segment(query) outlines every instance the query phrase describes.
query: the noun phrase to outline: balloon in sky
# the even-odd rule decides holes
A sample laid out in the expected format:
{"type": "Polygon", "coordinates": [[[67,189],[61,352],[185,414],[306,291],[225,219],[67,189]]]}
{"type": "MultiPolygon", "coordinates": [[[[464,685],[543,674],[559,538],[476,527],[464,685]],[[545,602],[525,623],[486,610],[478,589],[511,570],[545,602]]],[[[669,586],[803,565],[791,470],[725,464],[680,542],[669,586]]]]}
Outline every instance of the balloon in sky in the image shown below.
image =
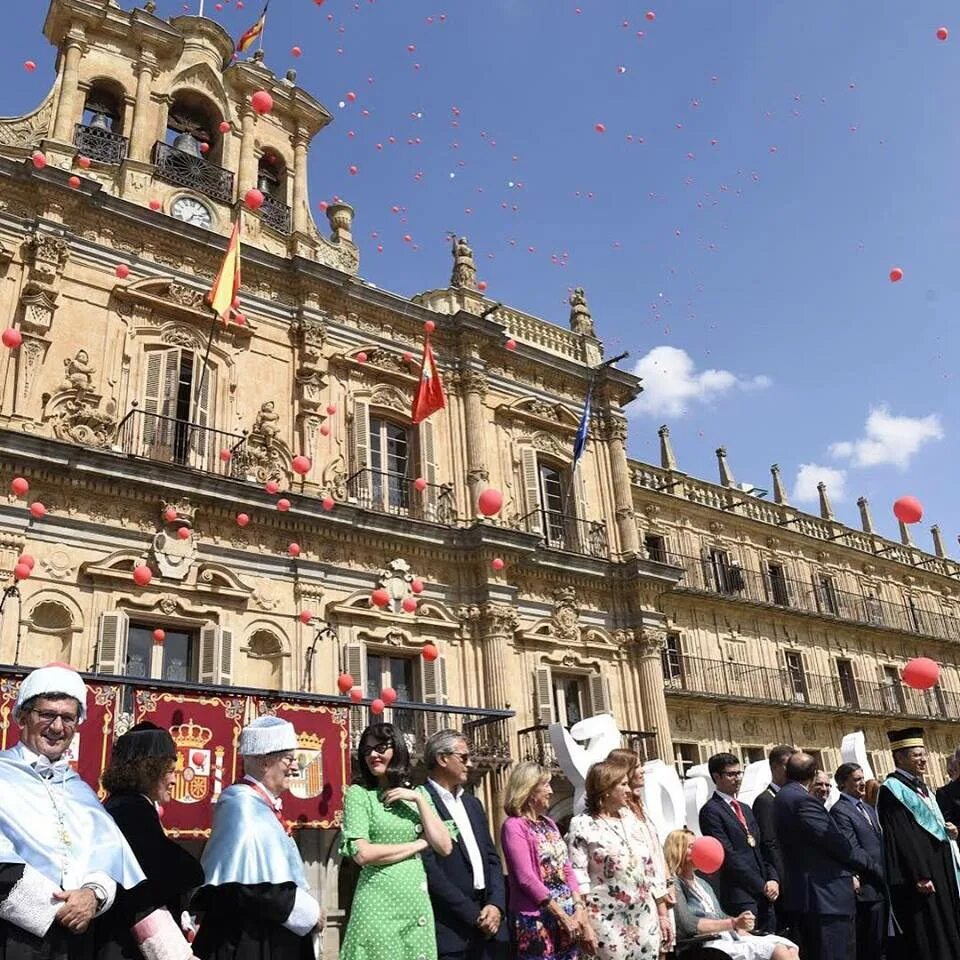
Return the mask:
{"type": "Polygon", "coordinates": [[[900,282],[903,278],[904,274],[902,269],[898,267],[895,267],[891,269],[889,276],[891,282],[900,282]]]}
{"type": "Polygon", "coordinates": [[[948,27],[942,26],[937,29],[936,33],[937,39],[941,41],[947,41],[949,34],[948,27]]]}
{"type": "Polygon", "coordinates": [[[893,511],[896,518],[905,524],[913,524],[918,522],[922,519],[923,513],[923,508],[921,503],[915,497],[907,495],[901,497],[896,500],[893,507],[893,511]]]}
{"type": "Polygon", "coordinates": [[[252,95],[250,101],[251,105],[255,112],[261,115],[269,113],[273,107],[273,99],[269,92],[263,90],[259,90],[252,95]]]}

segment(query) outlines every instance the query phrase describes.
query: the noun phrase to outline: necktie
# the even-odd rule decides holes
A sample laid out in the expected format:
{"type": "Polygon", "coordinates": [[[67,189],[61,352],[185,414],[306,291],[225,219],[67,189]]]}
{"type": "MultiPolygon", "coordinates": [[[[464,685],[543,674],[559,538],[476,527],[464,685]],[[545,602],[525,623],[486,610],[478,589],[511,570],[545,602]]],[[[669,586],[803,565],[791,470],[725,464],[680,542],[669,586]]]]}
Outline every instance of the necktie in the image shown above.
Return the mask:
{"type": "Polygon", "coordinates": [[[733,798],[730,802],[730,805],[737,819],[747,835],[748,840],[752,839],[750,832],[744,813],[737,799],[733,798]]]}
{"type": "Polygon", "coordinates": [[[856,800],[856,807],[873,828],[876,829],[876,823],[864,804],[862,800],[856,800]]]}

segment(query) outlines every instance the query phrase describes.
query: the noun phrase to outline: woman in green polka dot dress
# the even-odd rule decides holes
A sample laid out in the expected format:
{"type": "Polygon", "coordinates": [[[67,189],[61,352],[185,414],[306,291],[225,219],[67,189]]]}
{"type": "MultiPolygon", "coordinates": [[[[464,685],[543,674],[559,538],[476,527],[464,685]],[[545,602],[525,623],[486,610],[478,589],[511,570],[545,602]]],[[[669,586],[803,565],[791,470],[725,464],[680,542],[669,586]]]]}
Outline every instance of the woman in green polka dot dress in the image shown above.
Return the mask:
{"type": "Polygon", "coordinates": [[[437,954],[433,915],[421,853],[430,848],[443,857],[452,851],[451,829],[438,817],[426,788],[420,787],[414,790],[401,786],[409,772],[409,756],[406,746],[391,724],[374,724],[366,728],[360,738],[358,763],[363,783],[350,786],[345,795],[341,855],[351,857],[362,868],[352,904],[349,922],[340,954],[341,960],[436,960],[437,954]]]}

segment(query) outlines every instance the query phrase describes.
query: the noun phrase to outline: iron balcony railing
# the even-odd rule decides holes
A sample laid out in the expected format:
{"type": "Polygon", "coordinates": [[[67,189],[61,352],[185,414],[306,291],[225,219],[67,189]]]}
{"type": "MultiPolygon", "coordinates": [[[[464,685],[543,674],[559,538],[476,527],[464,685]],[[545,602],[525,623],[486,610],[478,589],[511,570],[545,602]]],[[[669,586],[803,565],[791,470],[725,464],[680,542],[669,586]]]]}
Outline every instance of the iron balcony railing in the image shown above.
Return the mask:
{"type": "Polygon", "coordinates": [[[77,123],[75,127],[74,144],[79,154],[96,161],[108,164],[119,164],[127,157],[128,139],[107,129],[77,123]]]}
{"type": "Polygon", "coordinates": [[[664,562],[683,568],[685,574],[675,589],[698,593],[707,593],[735,600],[764,604],[811,614],[948,640],[960,640],[960,620],[948,614],[923,608],[916,602],[912,605],[895,603],[874,595],[856,593],[844,590],[828,575],[818,576],[808,583],[788,576],[778,569],[761,572],[744,568],[735,563],[725,562],[716,555],[701,557],[667,554],[664,562]]]}
{"type": "Polygon", "coordinates": [[[885,682],[869,682],[848,677],[818,675],[794,668],[773,668],[759,665],[681,655],[674,655],[663,663],[664,683],[667,694],[795,706],[838,712],[960,721],[960,696],[938,686],[926,691],[913,690],[896,679],[885,682]]]}
{"type": "Polygon", "coordinates": [[[525,515],[520,521],[520,526],[528,532],[538,534],[546,546],[553,549],[574,553],[601,559],[609,559],[610,554],[606,526],[603,522],[587,521],[574,516],[540,508],[525,515]]]}
{"type": "MultiPolygon", "coordinates": [[[[560,769],[550,738],[548,724],[538,724],[518,731],[518,750],[517,759],[532,761],[551,770],[559,771],[560,769]]],[[[656,736],[653,732],[639,731],[621,731],[623,747],[634,751],[643,762],[657,758],[656,736]]]]}
{"type": "Polygon", "coordinates": [[[179,465],[223,476],[235,476],[234,458],[243,448],[247,437],[214,429],[207,426],[133,408],[118,425],[116,448],[119,452],[160,462],[179,465]]]}
{"type": "Polygon", "coordinates": [[[234,175],[231,171],[218,167],[202,158],[177,149],[162,141],[157,141],[154,150],[154,160],[156,176],[167,182],[195,190],[215,200],[230,202],[233,198],[234,175]]]}
{"type": "Polygon", "coordinates": [[[259,210],[261,220],[269,226],[284,234],[289,234],[291,227],[291,208],[281,201],[265,193],[263,203],[259,210]]]}
{"type": "Polygon", "coordinates": [[[415,479],[399,473],[364,468],[351,475],[346,482],[348,499],[354,502],[361,508],[381,513],[451,525],[457,521],[457,513],[452,485],[426,483],[421,490],[417,488],[415,479]]]}

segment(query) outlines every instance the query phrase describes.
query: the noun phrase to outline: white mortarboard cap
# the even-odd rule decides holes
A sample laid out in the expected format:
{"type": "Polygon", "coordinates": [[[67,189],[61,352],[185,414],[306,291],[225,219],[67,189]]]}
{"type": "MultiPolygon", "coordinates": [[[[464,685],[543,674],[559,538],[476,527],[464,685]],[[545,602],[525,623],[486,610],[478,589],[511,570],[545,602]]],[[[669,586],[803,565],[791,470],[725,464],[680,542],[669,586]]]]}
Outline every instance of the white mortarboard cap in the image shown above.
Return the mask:
{"type": "Polygon", "coordinates": [[[238,753],[242,756],[259,756],[287,750],[296,750],[298,746],[295,728],[292,724],[276,716],[264,715],[253,721],[242,730],[239,738],[238,753]]]}
{"type": "Polygon", "coordinates": [[[23,705],[35,697],[57,693],[64,694],[77,700],[79,704],[79,721],[84,720],[86,713],[86,701],[87,689],[83,680],[77,671],[68,666],[56,664],[52,664],[33,670],[21,683],[14,709],[14,718],[19,720],[19,714],[23,705]]]}

